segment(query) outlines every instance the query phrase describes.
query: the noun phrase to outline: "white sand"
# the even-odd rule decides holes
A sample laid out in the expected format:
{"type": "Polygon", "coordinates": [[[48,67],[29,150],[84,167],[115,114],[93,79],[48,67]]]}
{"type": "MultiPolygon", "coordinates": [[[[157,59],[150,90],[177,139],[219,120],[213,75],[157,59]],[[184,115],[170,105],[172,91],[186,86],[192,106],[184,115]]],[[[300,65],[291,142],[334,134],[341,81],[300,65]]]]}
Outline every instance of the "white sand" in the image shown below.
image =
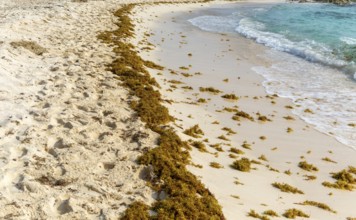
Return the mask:
{"type": "Polygon", "coordinates": [[[135,118],[127,103],[128,96],[126,90],[119,86],[113,75],[104,69],[113,59],[112,49],[96,39],[98,32],[115,28],[113,13],[119,6],[117,1],[90,1],[86,3],[74,3],[70,1],[3,1],[0,6],[0,165],[0,219],[99,219],[116,219],[132,201],[142,200],[147,203],[152,202],[152,191],[139,176],[141,168],[134,161],[143,149],[153,147],[156,135],[143,128],[143,124],[135,118]],[[10,44],[19,41],[33,41],[48,51],[39,56],[24,47],[15,47],[10,44]],[[139,140],[131,140],[136,136],[139,140]]]}
{"type": "MultiPolygon", "coordinates": [[[[222,143],[223,152],[219,152],[217,157],[212,154],[192,150],[192,161],[204,167],[198,168],[193,166],[189,168],[195,175],[200,176],[202,181],[214,194],[222,206],[227,219],[247,219],[247,213],[252,209],[261,214],[265,210],[272,209],[280,215],[288,208],[297,208],[312,216],[309,219],[346,219],[346,217],[355,217],[356,192],[345,191],[327,188],[320,184],[325,181],[334,182],[329,173],[339,171],[355,164],[356,152],[341,144],[331,137],[317,131],[293,114],[290,109],[284,107],[288,105],[298,108],[289,100],[281,98],[266,98],[266,93],[261,84],[264,79],[252,71],[250,67],[262,65],[267,66],[271,64],[268,60],[256,55],[265,53],[265,48],[241,37],[215,34],[199,31],[187,22],[188,18],[199,16],[197,9],[201,8],[200,4],[186,4],[184,5],[164,5],[151,7],[145,6],[134,15],[138,22],[137,29],[139,33],[152,33],[148,41],[156,45],[153,51],[141,50],[142,56],[166,67],[163,75],[152,72],[162,87],[161,91],[166,99],[174,101],[171,105],[167,104],[172,115],[177,118],[175,127],[185,140],[194,138],[182,134],[183,130],[198,124],[206,134],[199,140],[208,139],[207,148],[212,153],[218,152],[208,145],[222,143]],[[262,162],[261,166],[257,164],[251,166],[256,169],[248,173],[240,172],[229,167],[235,159],[229,157],[230,145],[244,151],[244,157],[262,162]],[[255,118],[255,123],[243,118],[240,122],[231,120],[233,113],[217,112],[225,107],[232,107],[236,105],[255,118]],[[287,183],[303,191],[304,195],[284,193],[271,186],[272,182],[287,183]],[[338,213],[335,214],[315,207],[296,205],[306,200],[310,200],[327,204],[338,213]],[[298,168],[298,163],[304,160],[318,167],[319,172],[308,172],[298,168]],[[219,95],[215,95],[199,92],[199,87],[212,86],[224,92],[219,95]],[[219,96],[226,93],[233,93],[239,96],[240,100],[233,102],[224,100],[219,96]],[[258,122],[256,113],[267,116],[272,122],[258,122]],[[223,170],[209,167],[210,162],[217,162],[224,166],[223,170]],[[227,126],[238,133],[235,135],[227,135],[223,128],[227,126]],[[194,105],[198,98],[204,98],[209,101],[205,104],[194,105]],[[244,141],[252,145],[250,150],[241,147],[244,141]],[[305,175],[314,175],[318,179],[307,181],[305,175]],[[324,156],[334,160],[337,164],[323,161],[324,156]],[[171,84],[168,80],[179,80],[185,84],[171,84]],[[224,141],[217,138],[223,134],[231,141],[224,141]],[[182,86],[192,86],[194,91],[181,89],[182,86]],[[180,12],[191,11],[190,15],[180,16],[180,12]],[[257,159],[263,154],[269,162],[257,159]],[[285,120],[284,116],[292,116],[296,120],[285,120]],[[185,77],[180,73],[190,73],[193,77],[185,77]],[[181,70],[181,66],[190,67],[189,70],[181,70]],[[293,132],[287,133],[287,127],[293,128],[293,132]],[[283,174],[286,170],[291,170],[291,175],[283,174]],[[176,71],[177,75],[171,74],[169,69],[176,71]],[[269,170],[267,165],[279,172],[269,170]],[[240,196],[239,200],[230,195],[240,196]],[[200,71],[203,75],[193,75],[200,71]],[[260,136],[265,136],[266,140],[261,140],[260,136]],[[238,186],[235,181],[244,183],[238,186]],[[211,123],[218,120],[219,125],[211,123]],[[229,82],[222,82],[227,77],[229,82]]],[[[138,41],[146,38],[139,34],[138,41]]]]}

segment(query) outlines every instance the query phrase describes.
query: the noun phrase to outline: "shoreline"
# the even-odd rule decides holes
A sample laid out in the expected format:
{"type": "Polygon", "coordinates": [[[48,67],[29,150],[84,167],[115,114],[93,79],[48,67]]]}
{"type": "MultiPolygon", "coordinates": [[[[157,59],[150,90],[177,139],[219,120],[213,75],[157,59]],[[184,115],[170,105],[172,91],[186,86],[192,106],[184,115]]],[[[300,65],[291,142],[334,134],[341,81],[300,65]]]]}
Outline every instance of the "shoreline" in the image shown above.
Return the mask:
{"type": "Polygon", "coordinates": [[[351,164],[356,152],[338,142],[333,138],[317,131],[293,114],[286,106],[293,106],[290,100],[272,96],[267,94],[261,85],[263,78],[249,69],[256,64],[272,65],[267,61],[253,56],[250,51],[257,53],[263,53],[264,47],[241,37],[217,34],[200,31],[186,24],[187,16],[179,17],[179,11],[192,11],[189,16],[197,12],[189,7],[179,10],[166,6],[156,6],[161,7],[160,11],[164,11],[163,19],[156,18],[149,13],[149,7],[145,9],[146,15],[145,20],[149,19],[148,25],[150,29],[142,32],[154,33],[147,39],[157,47],[153,52],[141,52],[144,57],[160,64],[174,71],[160,71],[153,74],[162,87],[161,92],[167,100],[171,100],[171,104],[166,105],[179,122],[175,127],[184,140],[195,139],[205,144],[208,151],[215,154],[203,153],[196,149],[192,150],[192,163],[203,165],[203,169],[191,165],[190,170],[196,175],[201,177],[203,182],[212,192],[223,206],[224,213],[228,219],[235,217],[245,218],[251,208],[260,213],[265,209],[274,209],[281,215],[286,208],[298,208],[310,214],[312,219],[332,219],[336,216],[346,218],[354,215],[349,204],[356,193],[330,189],[320,185],[325,181],[331,181],[329,173],[344,169],[351,164]],[[238,158],[245,157],[263,163],[252,166],[259,169],[248,174],[234,170],[229,167],[234,160],[228,157],[230,147],[235,147],[246,152],[238,158]],[[239,122],[230,120],[233,114],[219,112],[223,107],[234,108],[235,104],[255,118],[255,123],[244,119],[239,122]],[[270,185],[273,181],[284,182],[302,189],[306,196],[296,196],[280,192],[270,185]],[[293,204],[308,199],[326,203],[339,212],[337,215],[313,208],[293,204]],[[185,135],[181,132],[197,123],[204,132],[206,136],[196,139],[185,135]],[[306,172],[298,167],[298,163],[304,160],[320,168],[319,172],[306,172]],[[199,91],[198,87],[208,87],[208,85],[225,92],[218,95],[207,94],[199,91]],[[219,97],[224,94],[234,93],[239,96],[238,102],[227,102],[219,97]],[[273,120],[270,122],[256,122],[256,112],[273,120]],[[222,142],[223,152],[216,151],[208,146],[222,142]],[[229,136],[220,129],[224,127],[230,128],[238,134],[229,136]],[[216,162],[222,165],[223,169],[215,169],[210,166],[209,162],[216,162]],[[258,201],[252,194],[262,195],[271,199],[258,201]],[[321,160],[327,157],[331,157],[339,163],[333,164],[321,160]],[[252,145],[252,150],[247,150],[241,147],[245,141],[252,145]],[[235,186],[233,176],[237,177],[244,185],[235,186]],[[312,181],[305,181],[305,175],[318,177],[312,181]],[[192,87],[194,92],[182,89],[181,86],[192,87]],[[221,134],[232,141],[225,141],[218,138],[221,134]],[[264,154],[270,162],[257,159],[264,154]],[[208,103],[196,103],[199,98],[205,99],[208,103]],[[215,55],[210,56],[204,53],[204,48],[215,55]],[[294,120],[288,121],[282,117],[292,116],[294,120]],[[215,121],[219,121],[221,125],[210,125],[215,121]],[[240,196],[239,200],[230,196],[234,194],[240,196]],[[181,73],[188,73],[189,77],[184,77],[181,73]],[[293,132],[286,133],[289,126],[293,132]],[[284,174],[285,171],[291,171],[291,175],[284,174]],[[236,75],[227,74],[221,72],[232,72],[236,75]],[[261,206],[261,203],[267,203],[268,207],[261,206]],[[333,197],[328,196],[329,192],[333,192],[333,197]],[[200,71],[203,75],[193,75],[200,71]],[[256,179],[265,184],[257,184],[256,179]],[[228,83],[222,81],[229,77],[228,83]],[[328,201],[333,198],[339,202],[328,201]],[[209,142],[204,142],[205,138],[209,138],[209,142]],[[236,209],[242,210],[236,215],[236,209]],[[229,55],[235,59],[228,59],[229,55]],[[217,152],[220,157],[215,157],[217,152]]]}

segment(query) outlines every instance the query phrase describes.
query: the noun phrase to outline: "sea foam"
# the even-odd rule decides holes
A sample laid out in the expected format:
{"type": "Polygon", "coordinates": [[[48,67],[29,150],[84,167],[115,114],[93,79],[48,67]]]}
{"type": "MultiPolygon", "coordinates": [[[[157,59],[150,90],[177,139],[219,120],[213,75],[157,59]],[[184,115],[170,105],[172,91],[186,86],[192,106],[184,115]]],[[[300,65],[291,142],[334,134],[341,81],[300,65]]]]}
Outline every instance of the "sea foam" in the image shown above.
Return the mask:
{"type": "Polygon", "coordinates": [[[328,4],[278,4],[273,6],[237,7],[234,13],[222,16],[202,16],[188,20],[194,25],[205,31],[224,33],[237,33],[273,49],[267,51],[266,57],[273,60],[271,67],[256,67],[252,69],[266,78],[264,84],[267,92],[291,99],[300,107],[293,110],[296,114],[322,132],[333,136],[341,142],[356,149],[356,129],[353,125],[356,121],[356,37],[355,33],[356,25],[356,11],[351,7],[338,7],[328,4]],[[315,113],[313,114],[303,112],[307,107],[315,113]]]}
{"type": "Polygon", "coordinates": [[[349,45],[356,45],[356,38],[346,37],[340,37],[340,41],[341,41],[349,45]]]}
{"type": "Polygon", "coordinates": [[[356,122],[356,85],[344,74],[335,69],[329,68],[319,64],[311,63],[299,58],[273,50],[267,50],[266,56],[273,60],[274,64],[270,67],[254,67],[253,70],[263,76],[265,80],[263,84],[269,94],[278,94],[279,96],[292,99],[294,103],[300,107],[294,109],[293,112],[307,122],[315,126],[316,129],[326,134],[333,136],[341,142],[356,149],[356,135],[355,128],[351,125],[356,122]],[[304,111],[308,108],[313,112],[312,114],[304,111]]]}
{"type": "Polygon", "coordinates": [[[347,62],[336,58],[335,56],[332,56],[332,50],[326,46],[320,43],[308,39],[298,42],[294,42],[288,39],[284,35],[261,30],[264,29],[264,25],[259,22],[253,21],[249,18],[242,18],[239,23],[235,30],[242,35],[246,37],[254,40],[258,43],[263,44],[269,47],[298,56],[312,62],[317,62],[331,66],[341,68],[347,65],[347,62]]]}

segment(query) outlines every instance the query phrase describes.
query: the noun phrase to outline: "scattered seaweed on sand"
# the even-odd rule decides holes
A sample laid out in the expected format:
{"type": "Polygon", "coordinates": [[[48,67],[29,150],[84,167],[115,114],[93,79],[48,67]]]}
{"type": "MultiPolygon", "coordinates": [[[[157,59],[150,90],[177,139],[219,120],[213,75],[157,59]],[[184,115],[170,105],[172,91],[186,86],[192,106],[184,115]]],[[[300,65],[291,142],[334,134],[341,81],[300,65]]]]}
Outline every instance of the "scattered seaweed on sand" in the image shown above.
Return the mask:
{"type": "Polygon", "coordinates": [[[306,161],[303,161],[299,162],[298,166],[302,169],[308,171],[318,171],[319,169],[313,165],[306,162],[306,161]]]}
{"type": "Polygon", "coordinates": [[[203,134],[204,136],[204,132],[200,129],[199,125],[195,125],[190,128],[185,130],[183,133],[187,135],[195,138],[200,138],[203,134]]]}
{"type": "Polygon", "coordinates": [[[344,190],[353,191],[353,189],[356,188],[352,185],[346,182],[342,181],[337,181],[334,183],[329,182],[325,181],[321,184],[324,186],[330,188],[332,188],[344,190]]]}
{"type": "Polygon", "coordinates": [[[259,161],[255,160],[251,160],[251,163],[260,165],[263,164],[259,161]]]}
{"type": "Polygon", "coordinates": [[[130,95],[137,97],[137,100],[131,103],[131,107],[148,127],[159,135],[157,143],[158,146],[143,153],[137,160],[139,164],[153,167],[154,177],[148,184],[157,192],[165,192],[168,196],[164,199],[155,201],[150,207],[140,202],[134,202],[127,208],[121,219],[225,219],[220,206],[217,201],[208,189],[191,173],[185,167],[190,164],[189,147],[187,143],[182,141],[172,128],[164,124],[174,120],[169,114],[167,108],[161,104],[162,99],[160,93],[154,88],[159,86],[146,70],[145,65],[152,67],[152,64],[141,59],[137,54],[133,45],[129,44],[127,39],[133,36],[134,27],[129,16],[130,12],[134,7],[134,3],[128,5],[124,5],[113,14],[118,18],[118,29],[101,33],[98,38],[105,42],[114,46],[114,51],[117,55],[117,59],[108,67],[122,81],[122,85],[128,88],[130,95]],[[150,217],[148,209],[153,211],[154,215],[150,217]]]}
{"type": "Polygon", "coordinates": [[[199,91],[202,92],[209,92],[215,94],[217,94],[223,92],[219,90],[212,87],[199,87],[199,91]]]}
{"type": "Polygon", "coordinates": [[[251,169],[251,161],[247,158],[244,157],[239,160],[235,160],[231,166],[233,168],[240,171],[245,172],[249,172],[251,169]]]}
{"type": "Polygon", "coordinates": [[[259,159],[267,162],[268,160],[265,155],[262,154],[260,157],[257,158],[259,159]]]}
{"type": "Polygon", "coordinates": [[[304,110],[305,113],[313,114],[315,113],[311,110],[307,108],[307,109],[304,110]]]}
{"type": "Polygon", "coordinates": [[[261,215],[256,212],[256,211],[251,209],[248,213],[247,216],[254,218],[256,218],[262,220],[269,220],[271,219],[266,216],[261,215]]]}
{"type": "Polygon", "coordinates": [[[287,170],[283,172],[287,175],[291,175],[293,173],[289,170],[287,170]]]}
{"type": "Polygon", "coordinates": [[[169,69],[169,73],[173,75],[177,75],[179,74],[175,71],[171,69],[169,69]]]}
{"type": "Polygon", "coordinates": [[[245,140],[241,146],[242,147],[246,149],[252,150],[251,149],[251,144],[248,144],[245,140]]]}
{"type": "Polygon", "coordinates": [[[196,101],[199,103],[207,103],[207,100],[204,98],[200,98],[196,101]]]}
{"type": "Polygon", "coordinates": [[[284,214],[282,215],[285,217],[291,219],[295,219],[297,217],[302,217],[307,218],[311,217],[303,212],[303,211],[296,209],[292,208],[294,209],[290,209],[286,210],[284,214]]]}
{"type": "Polygon", "coordinates": [[[282,118],[285,118],[283,119],[290,120],[295,120],[295,118],[291,116],[286,116],[282,118]]]}
{"type": "Polygon", "coordinates": [[[192,90],[194,89],[190,86],[183,86],[180,88],[187,90],[192,90]]]}
{"type": "Polygon", "coordinates": [[[266,165],[267,168],[269,168],[269,170],[275,172],[280,173],[280,171],[279,170],[274,168],[269,165],[266,165]]]}
{"type": "Polygon", "coordinates": [[[354,171],[355,171],[353,167],[349,167],[349,171],[345,169],[336,173],[331,173],[332,175],[331,177],[337,181],[333,183],[327,182],[323,182],[322,185],[326,187],[338,189],[353,191],[354,187],[355,189],[356,180],[353,175],[355,174],[354,171]]]}
{"type": "Polygon", "coordinates": [[[183,66],[179,67],[179,69],[184,70],[189,70],[189,67],[188,67],[183,66]]]}
{"type": "Polygon", "coordinates": [[[306,178],[303,180],[307,180],[308,181],[317,179],[317,177],[313,175],[304,175],[302,176],[306,178]]]}
{"type": "Polygon", "coordinates": [[[202,165],[193,163],[191,161],[190,165],[200,169],[204,168],[203,167],[202,165]]]}
{"type": "Polygon", "coordinates": [[[220,96],[225,99],[232,100],[238,100],[239,98],[234,94],[227,94],[220,96]]]}
{"type": "Polygon", "coordinates": [[[275,211],[271,210],[267,210],[262,213],[265,215],[266,215],[274,217],[279,217],[279,216],[275,211]]]}
{"type": "Polygon", "coordinates": [[[223,147],[222,149],[221,144],[213,144],[209,146],[215,149],[215,150],[220,152],[224,152],[223,147]]]}
{"type": "Polygon", "coordinates": [[[187,73],[181,73],[182,76],[187,77],[192,77],[194,75],[187,73]]]}
{"type": "Polygon", "coordinates": [[[240,182],[238,178],[234,177],[235,181],[234,182],[235,185],[244,185],[244,183],[240,182]]]}
{"type": "Polygon", "coordinates": [[[224,107],[225,108],[221,110],[223,111],[230,112],[237,112],[238,111],[237,108],[234,108],[224,107]]]}
{"type": "Polygon", "coordinates": [[[236,132],[232,130],[233,129],[227,127],[223,127],[222,130],[227,132],[227,135],[231,135],[236,134],[236,132]]]}
{"type": "Polygon", "coordinates": [[[230,152],[237,154],[241,154],[240,155],[244,154],[244,152],[242,150],[232,147],[230,148],[230,152]]]}
{"type": "Polygon", "coordinates": [[[348,172],[352,173],[356,175],[356,167],[350,166],[348,168],[348,172]]]}
{"type": "Polygon", "coordinates": [[[334,163],[336,164],[337,162],[327,157],[323,157],[325,158],[322,158],[322,160],[327,162],[334,163]]]}
{"type": "Polygon", "coordinates": [[[214,168],[219,169],[224,168],[222,167],[225,167],[220,164],[216,162],[212,162],[211,161],[210,166],[214,168]]]}
{"type": "Polygon", "coordinates": [[[221,135],[216,138],[226,141],[230,141],[226,136],[222,135],[221,135]]]}
{"type": "Polygon", "coordinates": [[[206,148],[205,144],[200,141],[193,141],[191,144],[192,146],[196,148],[201,152],[208,152],[207,148],[206,148]]]}
{"type": "Polygon", "coordinates": [[[323,203],[307,200],[301,203],[297,203],[295,204],[303,205],[307,205],[317,207],[324,210],[334,213],[335,213],[337,212],[332,209],[327,205],[323,203]]]}
{"type": "Polygon", "coordinates": [[[272,183],[272,186],[279,189],[283,192],[291,193],[296,194],[304,194],[303,191],[300,190],[295,187],[292,186],[286,183],[280,183],[274,182],[276,183],[272,183]]]}
{"type": "Polygon", "coordinates": [[[257,120],[259,121],[266,122],[269,121],[273,121],[270,119],[266,116],[262,115],[259,113],[257,113],[258,117],[257,120]]]}
{"type": "Polygon", "coordinates": [[[176,80],[170,80],[167,82],[174,84],[185,84],[183,82],[176,80]]]}
{"type": "Polygon", "coordinates": [[[228,156],[233,159],[239,158],[238,157],[238,156],[234,154],[231,154],[231,152],[228,156]]]}
{"type": "Polygon", "coordinates": [[[240,118],[244,118],[250,120],[250,121],[254,121],[254,118],[247,113],[243,111],[237,111],[232,118],[233,120],[240,121],[240,118]]]}

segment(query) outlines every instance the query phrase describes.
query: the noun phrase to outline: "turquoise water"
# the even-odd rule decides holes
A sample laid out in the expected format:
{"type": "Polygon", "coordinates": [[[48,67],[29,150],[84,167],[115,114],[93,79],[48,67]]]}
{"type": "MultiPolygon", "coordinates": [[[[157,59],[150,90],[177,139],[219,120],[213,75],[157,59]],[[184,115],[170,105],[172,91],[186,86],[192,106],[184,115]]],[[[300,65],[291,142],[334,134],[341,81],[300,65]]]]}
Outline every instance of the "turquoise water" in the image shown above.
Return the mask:
{"type": "Polygon", "coordinates": [[[304,3],[306,4],[286,3],[284,4],[242,4],[218,7],[205,11],[201,16],[188,20],[191,24],[205,31],[221,33],[235,33],[251,39],[270,48],[266,50],[265,54],[256,54],[256,56],[266,57],[271,61],[272,65],[268,67],[262,66],[257,66],[252,69],[266,79],[263,83],[268,93],[292,99],[297,107],[293,112],[322,132],[335,137],[339,141],[351,147],[356,149],[356,127],[351,126],[356,123],[356,4],[341,7],[329,4],[304,3]],[[315,114],[308,114],[303,111],[307,108],[311,109],[315,114]]]}
{"type": "Polygon", "coordinates": [[[320,63],[341,69],[352,76],[356,73],[356,4],[341,7],[330,4],[317,4],[282,4],[253,7],[246,7],[237,9],[227,16],[204,16],[191,20],[192,23],[204,29],[212,31],[235,31],[262,44],[303,58],[309,61],[320,63]]]}

